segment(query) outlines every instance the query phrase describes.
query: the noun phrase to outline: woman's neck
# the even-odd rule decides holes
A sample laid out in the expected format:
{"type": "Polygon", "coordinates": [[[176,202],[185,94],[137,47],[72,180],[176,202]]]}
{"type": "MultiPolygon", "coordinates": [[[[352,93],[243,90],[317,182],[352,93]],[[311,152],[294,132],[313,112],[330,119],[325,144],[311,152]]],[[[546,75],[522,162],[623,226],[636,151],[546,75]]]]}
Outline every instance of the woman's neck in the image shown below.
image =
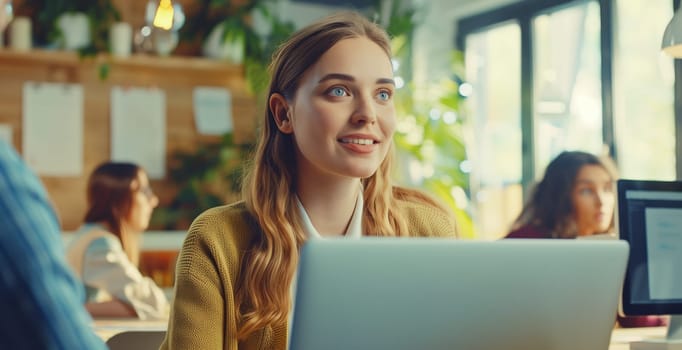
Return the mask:
{"type": "Polygon", "coordinates": [[[312,180],[307,179],[304,181],[300,180],[297,187],[297,194],[311,221],[316,230],[323,236],[337,236],[345,233],[355,208],[357,197],[361,189],[360,180],[352,178],[334,179],[335,180],[317,178],[312,180]]]}

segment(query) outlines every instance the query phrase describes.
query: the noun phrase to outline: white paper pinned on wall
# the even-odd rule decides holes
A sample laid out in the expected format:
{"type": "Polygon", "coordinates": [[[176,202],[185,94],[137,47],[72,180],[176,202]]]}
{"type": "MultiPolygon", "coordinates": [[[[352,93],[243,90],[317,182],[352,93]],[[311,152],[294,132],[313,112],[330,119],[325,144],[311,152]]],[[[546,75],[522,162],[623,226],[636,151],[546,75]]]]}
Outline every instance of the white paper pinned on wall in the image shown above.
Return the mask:
{"type": "Polygon", "coordinates": [[[198,133],[209,135],[221,135],[233,130],[231,109],[232,105],[230,91],[224,88],[216,87],[199,86],[194,88],[193,93],[193,106],[196,126],[198,133]]]}
{"type": "Polygon", "coordinates": [[[111,158],[115,161],[123,161],[136,163],[144,168],[150,178],[157,179],[165,178],[166,139],[166,107],[165,94],[162,90],[155,88],[143,88],[135,87],[127,88],[116,86],[111,89],[111,158]]]}
{"type": "Polygon", "coordinates": [[[26,82],[23,86],[23,120],[22,133],[23,155],[29,166],[40,175],[55,176],[79,176],[83,170],[83,90],[81,84],[73,84],[38,82],[26,82]]]}

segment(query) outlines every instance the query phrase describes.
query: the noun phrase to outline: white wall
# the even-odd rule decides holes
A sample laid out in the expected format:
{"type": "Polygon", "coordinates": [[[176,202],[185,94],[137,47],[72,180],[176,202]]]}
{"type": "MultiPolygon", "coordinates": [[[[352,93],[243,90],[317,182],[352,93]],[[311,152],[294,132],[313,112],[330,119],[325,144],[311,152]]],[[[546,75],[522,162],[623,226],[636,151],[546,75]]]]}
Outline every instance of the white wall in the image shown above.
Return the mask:
{"type": "Polygon", "coordinates": [[[426,7],[426,14],[423,23],[415,34],[415,38],[413,58],[413,70],[414,78],[418,83],[433,80],[450,74],[449,63],[451,49],[455,48],[456,28],[456,21],[461,18],[473,15],[516,2],[521,0],[412,0],[416,3],[426,7]]]}
{"type": "Polygon", "coordinates": [[[291,21],[295,24],[296,28],[300,28],[316,20],[317,19],[339,10],[341,8],[329,6],[298,2],[293,2],[289,0],[279,0],[280,18],[286,21],[291,21]]]}

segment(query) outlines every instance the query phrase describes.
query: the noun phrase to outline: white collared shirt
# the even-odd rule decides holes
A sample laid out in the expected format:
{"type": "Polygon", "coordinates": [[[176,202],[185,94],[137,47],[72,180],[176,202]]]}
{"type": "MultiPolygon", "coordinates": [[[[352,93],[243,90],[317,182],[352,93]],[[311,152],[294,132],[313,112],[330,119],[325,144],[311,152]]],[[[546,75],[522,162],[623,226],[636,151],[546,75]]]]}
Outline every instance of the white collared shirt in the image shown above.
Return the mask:
{"type": "MultiPolygon", "coordinates": [[[[364,202],[361,189],[357,197],[356,204],[350,222],[344,236],[345,238],[354,239],[360,238],[362,235],[362,215],[364,208],[364,202]]],[[[296,197],[296,201],[299,212],[302,219],[304,233],[308,239],[320,239],[325,237],[320,235],[316,228],[313,225],[308,214],[297,195],[296,197]]]]}

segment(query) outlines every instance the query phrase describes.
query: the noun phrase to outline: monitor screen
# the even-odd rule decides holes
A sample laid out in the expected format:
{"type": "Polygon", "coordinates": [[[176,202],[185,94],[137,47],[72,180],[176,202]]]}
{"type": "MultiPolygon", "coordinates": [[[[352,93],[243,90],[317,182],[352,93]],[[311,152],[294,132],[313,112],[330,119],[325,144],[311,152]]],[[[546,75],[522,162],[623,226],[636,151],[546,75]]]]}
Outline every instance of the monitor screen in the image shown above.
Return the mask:
{"type": "Polygon", "coordinates": [[[617,184],[618,198],[618,224],[620,238],[628,241],[630,245],[630,255],[623,288],[622,303],[623,312],[627,315],[657,315],[682,314],[682,181],[665,182],[661,181],[619,180],[617,184]]]}

